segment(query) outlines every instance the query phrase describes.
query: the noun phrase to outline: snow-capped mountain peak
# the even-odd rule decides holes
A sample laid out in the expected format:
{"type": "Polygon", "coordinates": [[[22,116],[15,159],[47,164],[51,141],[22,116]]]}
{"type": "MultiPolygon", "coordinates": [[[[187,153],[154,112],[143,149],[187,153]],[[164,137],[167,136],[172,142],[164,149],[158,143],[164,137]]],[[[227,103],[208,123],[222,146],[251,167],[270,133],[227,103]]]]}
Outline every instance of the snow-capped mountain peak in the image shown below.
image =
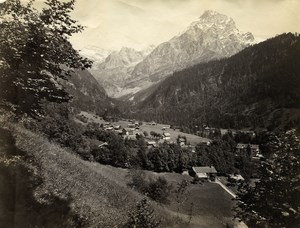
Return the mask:
{"type": "Polygon", "coordinates": [[[100,81],[105,81],[108,94],[115,97],[128,94],[133,94],[150,86],[157,83],[173,73],[173,72],[198,63],[205,62],[215,59],[227,57],[235,54],[254,42],[254,36],[250,33],[243,33],[239,31],[233,19],[223,14],[209,10],[203,13],[197,20],[193,22],[183,32],[166,42],[162,43],[155,48],[151,47],[146,51],[137,51],[131,48],[123,48],[118,52],[112,52],[106,59],[97,72],[100,81]]]}
{"type": "Polygon", "coordinates": [[[79,52],[81,55],[90,59],[96,63],[98,64],[104,61],[107,56],[113,51],[111,50],[104,49],[96,46],[86,46],[86,47],[79,51],[79,52]]]}

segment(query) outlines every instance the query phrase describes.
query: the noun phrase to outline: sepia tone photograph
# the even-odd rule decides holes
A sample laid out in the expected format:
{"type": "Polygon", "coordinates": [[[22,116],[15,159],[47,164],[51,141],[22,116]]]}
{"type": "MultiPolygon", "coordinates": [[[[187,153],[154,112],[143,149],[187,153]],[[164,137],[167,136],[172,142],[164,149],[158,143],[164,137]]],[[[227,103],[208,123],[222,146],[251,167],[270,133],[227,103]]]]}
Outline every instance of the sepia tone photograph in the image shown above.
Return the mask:
{"type": "Polygon", "coordinates": [[[300,228],[300,0],[0,0],[0,228],[237,228],[300,228]]]}

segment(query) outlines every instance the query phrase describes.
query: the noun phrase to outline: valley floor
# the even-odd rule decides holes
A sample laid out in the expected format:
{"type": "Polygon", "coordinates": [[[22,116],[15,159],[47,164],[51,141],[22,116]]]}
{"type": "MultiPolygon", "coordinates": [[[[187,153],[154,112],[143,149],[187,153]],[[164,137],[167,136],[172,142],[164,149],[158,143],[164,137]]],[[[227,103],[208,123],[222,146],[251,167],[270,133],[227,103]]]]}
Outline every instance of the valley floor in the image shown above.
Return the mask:
{"type": "MultiPolygon", "coordinates": [[[[177,129],[175,130],[170,128],[170,125],[163,124],[159,124],[151,125],[148,123],[144,122],[140,127],[139,131],[142,132],[146,131],[149,135],[151,131],[162,134],[164,132],[166,132],[170,134],[171,141],[176,142],[178,135],[185,136],[186,136],[187,140],[187,142],[191,144],[189,145],[195,146],[200,143],[206,143],[212,141],[209,139],[205,138],[195,135],[182,132],[177,129]],[[165,128],[165,130],[164,131],[161,129],[165,128]]],[[[95,115],[93,115],[87,112],[82,112],[78,115],[82,115],[87,118],[88,122],[92,122],[100,124],[103,124],[108,123],[102,119],[102,118],[95,115]]],[[[122,120],[118,120],[120,121],[110,123],[110,125],[115,126],[119,125],[123,128],[128,128],[128,124],[132,123],[130,121],[122,120]]]]}

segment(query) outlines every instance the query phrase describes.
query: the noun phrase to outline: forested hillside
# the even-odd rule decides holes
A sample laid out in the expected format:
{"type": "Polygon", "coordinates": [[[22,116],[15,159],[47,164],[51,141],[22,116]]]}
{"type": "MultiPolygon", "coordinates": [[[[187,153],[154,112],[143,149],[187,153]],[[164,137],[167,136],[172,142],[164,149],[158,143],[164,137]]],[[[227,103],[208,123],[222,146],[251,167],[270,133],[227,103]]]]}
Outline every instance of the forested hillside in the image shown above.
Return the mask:
{"type": "Polygon", "coordinates": [[[143,118],[147,120],[153,119],[164,122],[192,128],[197,125],[206,124],[218,127],[234,128],[257,127],[268,127],[273,128],[299,125],[300,115],[300,35],[288,33],[280,35],[245,49],[232,57],[200,64],[175,73],[160,84],[147,99],[135,106],[137,111],[132,116],[143,118]]]}
{"type": "Polygon", "coordinates": [[[114,105],[113,99],[109,98],[106,93],[104,89],[88,71],[76,70],[72,74],[68,81],[63,81],[63,83],[66,87],[67,92],[72,96],[70,105],[76,109],[86,111],[95,112],[101,115],[106,111],[104,110],[110,110],[114,105]]]}

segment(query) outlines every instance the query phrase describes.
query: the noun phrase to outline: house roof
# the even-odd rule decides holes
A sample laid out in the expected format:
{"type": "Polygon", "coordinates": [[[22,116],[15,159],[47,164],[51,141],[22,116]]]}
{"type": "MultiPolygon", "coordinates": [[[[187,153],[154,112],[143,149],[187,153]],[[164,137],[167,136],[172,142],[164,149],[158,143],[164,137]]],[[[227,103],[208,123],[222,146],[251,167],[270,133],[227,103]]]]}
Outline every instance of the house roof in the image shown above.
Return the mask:
{"type": "Polygon", "coordinates": [[[124,128],[125,130],[129,132],[129,131],[133,132],[134,130],[134,128],[124,128]]]}
{"type": "Polygon", "coordinates": [[[162,134],[166,137],[170,137],[170,133],[166,132],[165,132],[162,134]]]}
{"type": "Polygon", "coordinates": [[[195,173],[217,173],[217,172],[214,166],[205,166],[201,167],[195,167],[191,168],[193,169],[195,173]]]}
{"type": "Polygon", "coordinates": [[[239,180],[243,181],[244,179],[241,175],[237,174],[237,175],[230,174],[229,176],[230,178],[238,181],[239,180]]]}
{"type": "Polygon", "coordinates": [[[239,149],[246,149],[249,145],[251,149],[259,149],[259,145],[255,144],[244,144],[241,143],[237,144],[236,148],[239,149]]]}

